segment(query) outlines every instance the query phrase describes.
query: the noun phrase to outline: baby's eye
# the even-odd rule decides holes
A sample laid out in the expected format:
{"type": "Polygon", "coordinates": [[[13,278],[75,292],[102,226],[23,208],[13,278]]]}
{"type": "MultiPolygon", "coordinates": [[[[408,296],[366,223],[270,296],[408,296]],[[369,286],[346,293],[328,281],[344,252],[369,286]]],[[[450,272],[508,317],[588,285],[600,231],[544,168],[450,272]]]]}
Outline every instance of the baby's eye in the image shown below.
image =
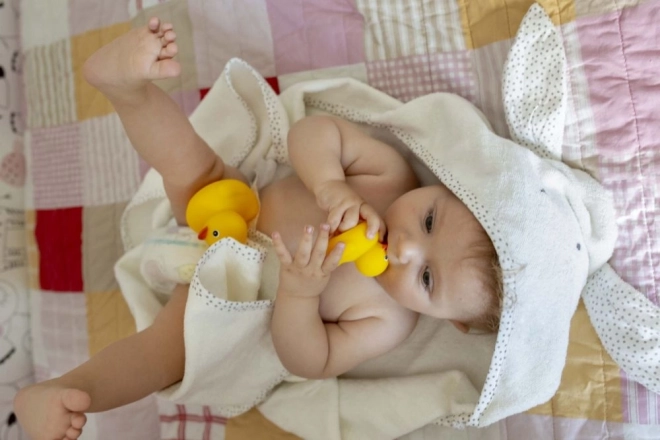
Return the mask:
{"type": "Polygon", "coordinates": [[[425,227],[427,232],[431,232],[433,225],[434,216],[432,211],[430,211],[427,215],[425,219],[425,227]]]}
{"type": "Polygon", "coordinates": [[[429,268],[425,268],[422,274],[422,283],[425,289],[428,290],[430,289],[431,281],[431,274],[429,268]]]}

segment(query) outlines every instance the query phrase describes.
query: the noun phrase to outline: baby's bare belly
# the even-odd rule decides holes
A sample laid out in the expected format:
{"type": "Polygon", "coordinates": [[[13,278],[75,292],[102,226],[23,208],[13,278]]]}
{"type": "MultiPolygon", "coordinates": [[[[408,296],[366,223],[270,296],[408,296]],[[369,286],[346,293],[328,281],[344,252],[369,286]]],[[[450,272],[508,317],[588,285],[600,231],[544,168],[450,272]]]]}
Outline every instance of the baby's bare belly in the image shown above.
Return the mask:
{"type": "MultiPolygon", "coordinates": [[[[327,214],[318,207],[314,197],[296,176],[291,176],[273,183],[260,191],[261,207],[257,229],[270,236],[275,231],[279,232],[290,253],[294,256],[305,225],[312,225],[316,228],[327,220],[327,214]]],[[[375,279],[361,276],[353,264],[344,264],[333,272],[329,283],[322,294],[319,311],[324,321],[335,322],[339,320],[353,320],[380,315],[383,308],[398,307],[396,303],[385,293],[375,279]]]]}

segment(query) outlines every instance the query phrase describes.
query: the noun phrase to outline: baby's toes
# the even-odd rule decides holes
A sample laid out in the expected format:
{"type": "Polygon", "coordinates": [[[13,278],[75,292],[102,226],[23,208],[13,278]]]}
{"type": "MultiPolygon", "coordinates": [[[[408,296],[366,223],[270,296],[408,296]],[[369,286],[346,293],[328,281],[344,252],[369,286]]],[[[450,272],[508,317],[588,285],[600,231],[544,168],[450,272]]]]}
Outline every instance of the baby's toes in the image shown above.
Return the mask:
{"type": "Polygon", "coordinates": [[[178,52],[178,47],[176,43],[173,42],[166,45],[166,46],[162,48],[159,54],[159,59],[165,59],[174,57],[178,52]]]}
{"type": "Polygon", "coordinates": [[[155,32],[159,31],[160,23],[160,21],[158,17],[151,17],[148,22],[148,29],[153,32],[155,32]]]}
{"type": "Polygon", "coordinates": [[[74,440],[79,438],[82,432],[82,430],[71,427],[69,428],[68,428],[66,432],[66,436],[67,440],[74,440]]]}
{"type": "Polygon", "coordinates": [[[169,31],[173,30],[173,24],[171,23],[163,23],[158,30],[158,34],[157,32],[158,37],[163,37],[163,35],[169,31]]]}
{"type": "Polygon", "coordinates": [[[173,30],[169,30],[165,32],[161,38],[161,43],[163,47],[175,41],[176,37],[176,33],[173,30]]]}
{"type": "Polygon", "coordinates": [[[70,420],[71,426],[75,429],[82,429],[86,422],[86,417],[84,414],[80,413],[73,413],[71,417],[71,422],[70,420]]]}

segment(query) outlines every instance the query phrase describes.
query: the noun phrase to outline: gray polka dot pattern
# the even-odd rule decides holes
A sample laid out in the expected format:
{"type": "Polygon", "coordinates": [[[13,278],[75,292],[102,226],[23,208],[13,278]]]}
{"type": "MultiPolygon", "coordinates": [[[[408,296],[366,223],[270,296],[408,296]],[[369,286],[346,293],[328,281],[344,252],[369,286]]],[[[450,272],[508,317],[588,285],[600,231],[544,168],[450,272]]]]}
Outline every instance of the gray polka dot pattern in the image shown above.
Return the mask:
{"type": "Polygon", "coordinates": [[[605,265],[590,277],[582,296],[591,321],[608,353],[626,373],[630,377],[641,383],[653,392],[660,394],[660,309],[642,294],[620,279],[609,265],[605,265]]]}
{"type": "MultiPolygon", "coordinates": [[[[249,301],[231,301],[220,297],[204,286],[200,279],[200,272],[211,261],[219,250],[229,250],[229,252],[236,260],[244,263],[244,265],[253,266],[255,262],[261,266],[265,259],[267,251],[262,244],[251,239],[256,236],[253,231],[250,231],[247,245],[242,244],[232,239],[222,239],[210,247],[204,254],[197,265],[193,278],[191,282],[189,292],[205,300],[205,305],[222,311],[237,312],[267,309],[273,307],[273,300],[249,301]]],[[[262,241],[264,238],[256,234],[257,240],[262,241]]]]}
{"type": "Polygon", "coordinates": [[[526,35],[524,39],[518,38],[509,53],[503,76],[503,92],[506,116],[512,139],[517,143],[529,148],[541,157],[561,160],[566,102],[566,66],[564,49],[554,28],[548,23],[546,14],[541,7],[531,7],[519,29],[519,35],[526,35]]]}

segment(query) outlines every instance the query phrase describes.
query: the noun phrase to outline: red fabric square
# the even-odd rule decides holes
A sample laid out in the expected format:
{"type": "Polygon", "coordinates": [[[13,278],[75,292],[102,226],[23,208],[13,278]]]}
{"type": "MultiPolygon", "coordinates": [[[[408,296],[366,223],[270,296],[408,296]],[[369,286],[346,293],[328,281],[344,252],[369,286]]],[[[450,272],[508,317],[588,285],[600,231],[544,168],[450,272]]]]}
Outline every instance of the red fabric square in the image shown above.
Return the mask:
{"type": "Polygon", "coordinates": [[[51,210],[36,210],[36,216],[35,237],[40,255],[39,269],[41,289],[45,290],[70,293],[75,292],[83,292],[82,257],[82,207],[51,210]]]}
{"type": "Polygon", "coordinates": [[[267,82],[275,92],[275,93],[279,95],[280,93],[279,85],[277,77],[267,77],[269,78],[265,78],[265,79],[267,82]]]}

